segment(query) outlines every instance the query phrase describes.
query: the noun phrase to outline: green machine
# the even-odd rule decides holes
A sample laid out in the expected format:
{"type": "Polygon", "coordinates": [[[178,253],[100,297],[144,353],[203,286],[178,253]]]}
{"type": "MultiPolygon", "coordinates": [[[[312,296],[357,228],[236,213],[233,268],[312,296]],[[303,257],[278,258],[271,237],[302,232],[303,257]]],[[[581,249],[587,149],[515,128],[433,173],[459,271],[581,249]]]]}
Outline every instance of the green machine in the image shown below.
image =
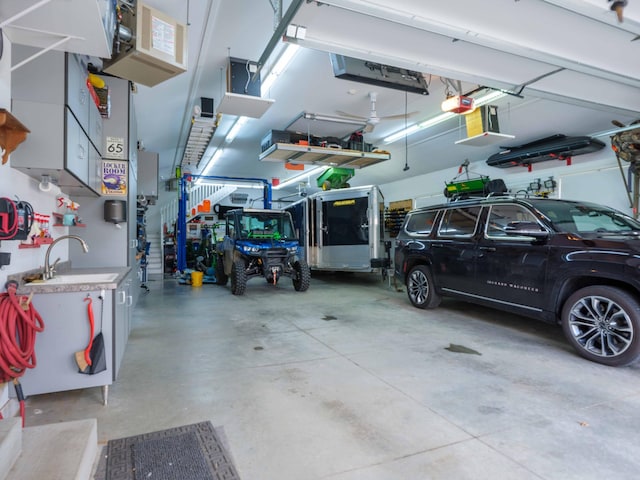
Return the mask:
{"type": "Polygon", "coordinates": [[[317,178],[317,186],[323,190],[327,190],[341,188],[347,188],[351,186],[347,182],[354,176],[354,169],[349,168],[331,167],[326,170],[317,178]]]}
{"type": "Polygon", "coordinates": [[[488,176],[480,175],[476,178],[472,178],[470,177],[468,168],[470,164],[469,160],[465,158],[465,161],[459,166],[458,175],[449,182],[445,182],[444,194],[446,198],[458,197],[462,196],[483,194],[485,190],[485,187],[490,180],[488,176]]]}
{"type": "Polygon", "coordinates": [[[477,178],[461,180],[452,179],[453,181],[446,183],[446,187],[444,193],[445,197],[450,198],[454,196],[468,194],[466,195],[479,194],[483,194],[486,190],[486,186],[490,181],[489,177],[485,176],[481,176],[477,178]]]}

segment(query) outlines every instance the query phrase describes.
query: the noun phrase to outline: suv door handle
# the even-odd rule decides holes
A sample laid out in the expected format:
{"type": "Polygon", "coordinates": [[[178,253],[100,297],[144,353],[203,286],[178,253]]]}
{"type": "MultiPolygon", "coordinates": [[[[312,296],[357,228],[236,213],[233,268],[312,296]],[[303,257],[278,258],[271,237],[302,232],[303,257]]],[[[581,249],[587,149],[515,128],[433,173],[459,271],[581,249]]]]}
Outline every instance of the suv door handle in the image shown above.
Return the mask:
{"type": "Polygon", "coordinates": [[[480,250],[488,252],[495,252],[497,249],[494,247],[484,247],[483,246],[479,247],[480,250]]]}

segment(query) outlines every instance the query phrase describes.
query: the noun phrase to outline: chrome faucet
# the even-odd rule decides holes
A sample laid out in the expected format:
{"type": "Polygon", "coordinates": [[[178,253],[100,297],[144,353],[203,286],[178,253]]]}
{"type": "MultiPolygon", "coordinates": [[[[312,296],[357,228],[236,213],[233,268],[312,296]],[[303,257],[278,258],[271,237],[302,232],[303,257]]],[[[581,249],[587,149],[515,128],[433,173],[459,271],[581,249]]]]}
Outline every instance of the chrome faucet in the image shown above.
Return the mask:
{"type": "Polygon", "coordinates": [[[44,262],[44,266],[43,279],[48,280],[53,278],[55,273],[55,267],[60,260],[59,257],[52,266],[49,262],[50,253],[53,247],[60,241],[64,239],[74,239],[80,242],[84,252],[88,253],[89,249],[87,244],[84,239],[79,236],[75,235],[64,235],[54,240],[49,246],[46,252],[44,262]]]}

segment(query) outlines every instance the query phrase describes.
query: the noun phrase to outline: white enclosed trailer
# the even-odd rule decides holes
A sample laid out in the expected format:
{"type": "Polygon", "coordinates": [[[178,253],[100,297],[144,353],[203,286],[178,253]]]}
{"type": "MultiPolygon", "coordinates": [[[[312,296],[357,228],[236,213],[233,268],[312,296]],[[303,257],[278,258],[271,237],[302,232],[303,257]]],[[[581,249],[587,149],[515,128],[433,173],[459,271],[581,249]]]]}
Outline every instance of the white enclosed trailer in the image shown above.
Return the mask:
{"type": "Polygon", "coordinates": [[[383,268],[389,268],[389,254],[385,248],[384,233],[384,198],[377,186],[364,186],[318,192],[310,195],[290,205],[285,209],[291,212],[299,238],[304,257],[312,270],[367,272],[376,272],[383,268]]]}

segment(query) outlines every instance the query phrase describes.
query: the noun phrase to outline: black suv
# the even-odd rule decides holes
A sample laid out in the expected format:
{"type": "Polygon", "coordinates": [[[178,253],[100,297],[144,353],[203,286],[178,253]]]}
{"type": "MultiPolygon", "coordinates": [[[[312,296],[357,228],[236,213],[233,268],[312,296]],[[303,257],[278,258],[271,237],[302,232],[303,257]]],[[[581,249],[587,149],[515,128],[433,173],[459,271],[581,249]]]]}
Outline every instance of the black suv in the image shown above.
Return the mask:
{"type": "Polygon", "coordinates": [[[640,222],[616,210],[592,203],[542,198],[516,198],[501,196],[455,201],[442,205],[417,209],[408,213],[395,243],[395,274],[406,286],[410,303],[419,308],[435,308],[444,295],[562,325],[566,338],[584,358],[610,366],[628,365],[640,356],[640,222]]]}

